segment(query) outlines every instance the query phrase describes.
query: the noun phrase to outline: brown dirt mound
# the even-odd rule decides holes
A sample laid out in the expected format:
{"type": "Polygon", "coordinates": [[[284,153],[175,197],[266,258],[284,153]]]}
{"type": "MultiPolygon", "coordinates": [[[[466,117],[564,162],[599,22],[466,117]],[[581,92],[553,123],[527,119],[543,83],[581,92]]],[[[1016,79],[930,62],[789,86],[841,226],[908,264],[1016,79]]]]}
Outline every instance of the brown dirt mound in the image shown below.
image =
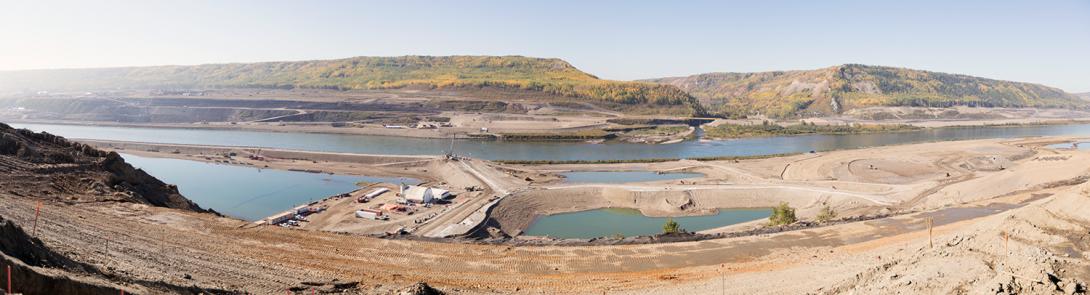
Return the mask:
{"type": "Polygon", "coordinates": [[[207,212],[180,194],[175,186],[167,184],[128,164],[117,153],[101,151],[85,144],[69,141],[61,137],[46,133],[37,133],[22,129],[15,129],[0,122],[0,185],[8,193],[19,196],[34,196],[40,198],[73,202],[104,201],[134,202],[158,206],[202,212],[207,212]]]}

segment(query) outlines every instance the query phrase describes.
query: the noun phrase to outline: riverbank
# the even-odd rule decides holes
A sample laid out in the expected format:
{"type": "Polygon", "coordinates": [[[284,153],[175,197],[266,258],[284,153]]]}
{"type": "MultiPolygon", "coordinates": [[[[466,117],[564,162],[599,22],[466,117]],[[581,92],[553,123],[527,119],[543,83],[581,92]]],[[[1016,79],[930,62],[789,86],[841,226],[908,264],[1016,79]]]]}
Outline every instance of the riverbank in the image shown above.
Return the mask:
{"type": "Polygon", "coordinates": [[[766,125],[754,120],[715,120],[702,126],[706,130],[701,137],[696,135],[695,128],[679,129],[684,119],[566,117],[547,119],[529,116],[474,114],[445,114],[451,117],[452,127],[439,127],[432,125],[426,128],[416,128],[410,125],[354,124],[335,124],[331,122],[211,122],[189,123],[128,123],[89,121],[4,119],[8,123],[69,125],[76,126],[107,126],[133,128],[153,128],[254,131],[268,132],[383,136],[425,139],[501,140],[515,142],[592,142],[613,141],[629,143],[672,144],[688,139],[721,140],[782,136],[902,133],[923,130],[935,130],[965,128],[1027,127],[1038,126],[1090,124],[1090,119],[1066,116],[1056,117],[977,120],[858,120],[832,117],[802,119],[807,125],[787,121],[781,122],[771,121],[766,125]],[[612,122],[628,123],[637,122],[661,122],[665,125],[625,125],[612,122]]]}
{"type": "Polygon", "coordinates": [[[922,127],[907,125],[890,125],[880,124],[864,125],[860,124],[846,125],[817,125],[803,121],[798,124],[784,126],[766,121],[761,124],[744,125],[730,124],[721,124],[705,128],[705,138],[710,140],[755,137],[814,135],[835,135],[877,133],[887,133],[917,131],[922,127]]]}
{"type": "Polygon", "coordinates": [[[435,176],[418,169],[408,169],[398,164],[407,165],[441,159],[434,156],[413,156],[379,155],[304,151],[262,148],[249,148],[221,146],[170,144],[97,140],[81,140],[79,141],[105,150],[148,157],[166,158],[272,169],[303,172],[385,177],[409,177],[429,181],[436,181],[435,176]]]}
{"type": "Polygon", "coordinates": [[[17,124],[14,126],[81,139],[251,147],[328,152],[390,155],[424,155],[443,156],[453,149],[456,154],[489,160],[530,161],[549,163],[653,161],[684,159],[727,159],[775,154],[802,153],[928,142],[990,138],[1015,138],[1033,136],[1090,135],[1090,124],[979,128],[928,129],[908,132],[837,135],[813,135],[749,138],[718,141],[706,140],[688,140],[672,144],[635,144],[611,142],[603,144],[549,142],[525,142],[431,139],[362,135],[339,135],[312,133],[291,133],[223,130],[155,128],[142,128],[53,125],[17,124]]]}
{"type": "Polygon", "coordinates": [[[520,142],[573,142],[602,141],[616,139],[630,143],[644,143],[653,144],[678,142],[691,136],[692,130],[675,130],[664,127],[650,126],[652,130],[662,129],[664,132],[650,133],[640,129],[632,129],[608,123],[603,119],[595,119],[588,121],[582,118],[567,122],[516,120],[510,122],[485,120],[478,118],[459,118],[455,121],[463,127],[438,127],[437,123],[430,123],[425,127],[416,127],[409,125],[353,124],[326,122],[212,122],[190,123],[126,123],[110,122],[7,119],[6,122],[20,124],[46,124],[80,126],[102,126],[136,128],[155,128],[215,130],[262,131],[266,132],[355,135],[366,135],[429,139],[498,140],[520,142]]]}

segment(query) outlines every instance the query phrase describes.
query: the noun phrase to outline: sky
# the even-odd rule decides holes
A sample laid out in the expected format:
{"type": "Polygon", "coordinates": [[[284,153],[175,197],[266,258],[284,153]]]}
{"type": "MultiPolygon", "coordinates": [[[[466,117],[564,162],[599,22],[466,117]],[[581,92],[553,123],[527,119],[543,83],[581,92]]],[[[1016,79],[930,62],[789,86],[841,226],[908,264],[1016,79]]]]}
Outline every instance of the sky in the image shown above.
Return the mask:
{"type": "Polygon", "coordinates": [[[362,56],[434,55],[515,55],[562,58],[583,70],[606,79],[626,80],[716,72],[740,72],[821,68],[846,63],[894,66],[1045,84],[1073,92],[1090,92],[1090,0],[1007,1],[1003,0],[825,1],[473,1],[198,1],[68,1],[6,1],[0,5],[0,70],[162,65],[326,59],[362,56]]]}

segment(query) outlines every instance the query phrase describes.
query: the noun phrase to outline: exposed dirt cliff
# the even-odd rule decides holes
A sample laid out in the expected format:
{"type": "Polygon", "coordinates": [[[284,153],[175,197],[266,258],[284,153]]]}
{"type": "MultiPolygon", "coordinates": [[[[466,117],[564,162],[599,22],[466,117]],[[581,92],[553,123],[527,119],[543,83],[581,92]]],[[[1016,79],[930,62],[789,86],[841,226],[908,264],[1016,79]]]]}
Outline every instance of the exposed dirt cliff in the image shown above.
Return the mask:
{"type": "Polygon", "coordinates": [[[109,201],[142,203],[150,205],[202,212],[206,211],[180,194],[176,186],[167,184],[128,164],[116,153],[103,151],[47,133],[35,133],[28,130],[15,129],[0,122],[0,185],[6,193],[24,197],[63,201],[72,203],[109,201]]]}

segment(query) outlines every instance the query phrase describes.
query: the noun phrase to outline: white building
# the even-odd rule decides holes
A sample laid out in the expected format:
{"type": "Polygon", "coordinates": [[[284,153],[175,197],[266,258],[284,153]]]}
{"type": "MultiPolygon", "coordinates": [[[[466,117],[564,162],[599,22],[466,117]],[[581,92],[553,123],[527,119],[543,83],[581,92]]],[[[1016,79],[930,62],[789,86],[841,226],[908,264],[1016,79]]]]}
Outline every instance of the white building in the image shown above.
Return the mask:
{"type": "Polygon", "coordinates": [[[436,188],[431,188],[433,197],[439,200],[443,200],[448,198],[451,197],[451,193],[447,190],[436,188]]]}
{"type": "Polygon", "coordinates": [[[419,186],[402,185],[400,196],[410,202],[419,203],[430,203],[434,201],[435,196],[432,188],[419,186]]]}
{"type": "Polygon", "coordinates": [[[437,200],[447,199],[447,198],[451,197],[451,193],[447,190],[436,188],[418,186],[402,185],[400,196],[410,202],[417,203],[431,203],[437,200]]]}

